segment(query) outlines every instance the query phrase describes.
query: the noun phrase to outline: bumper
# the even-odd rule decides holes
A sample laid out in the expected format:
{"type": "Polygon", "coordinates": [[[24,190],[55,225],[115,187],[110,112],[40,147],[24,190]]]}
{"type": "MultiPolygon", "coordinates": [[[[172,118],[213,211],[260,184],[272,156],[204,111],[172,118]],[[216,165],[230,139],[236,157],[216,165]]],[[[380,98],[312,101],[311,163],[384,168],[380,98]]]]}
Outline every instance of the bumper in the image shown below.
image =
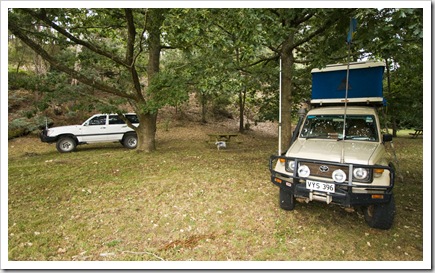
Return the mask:
{"type": "MultiPolygon", "coordinates": [[[[384,168],[390,170],[390,185],[386,186],[373,186],[369,184],[360,185],[362,184],[328,182],[335,184],[335,192],[327,192],[315,191],[307,188],[304,179],[299,177],[286,174],[275,171],[272,164],[279,158],[286,158],[281,156],[272,156],[270,159],[269,167],[271,174],[271,182],[279,187],[283,190],[292,194],[297,198],[302,198],[307,201],[319,201],[337,204],[345,207],[360,206],[367,206],[377,204],[387,203],[390,201],[394,184],[394,170],[392,166],[376,166],[376,168],[384,168]]],[[[365,166],[372,169],[375,166],[365,166]]],[[[324,182],[326,181],[319,180],[319,182],[324,182]]]]}
{"type": "Polygon", "coordinates": [[[45,130],[41,131],[40,136],[41,141],[44,142],[49,143],[53,143],[57,141],[57,138],[55,137],[51,137],[47,136],[47,132],[48,131],[45,130]]]}

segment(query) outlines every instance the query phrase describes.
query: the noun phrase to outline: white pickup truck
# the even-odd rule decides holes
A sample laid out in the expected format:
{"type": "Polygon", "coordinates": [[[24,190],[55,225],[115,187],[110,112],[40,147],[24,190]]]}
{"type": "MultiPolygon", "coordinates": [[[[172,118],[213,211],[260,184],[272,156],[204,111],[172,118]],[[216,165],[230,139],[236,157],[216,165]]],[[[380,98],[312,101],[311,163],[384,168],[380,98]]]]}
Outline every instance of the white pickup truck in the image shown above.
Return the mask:
{"type": "MultiPolygon", "coordinates": [[[[57,150],[62,153],[72,152],[76,149],[77,145],[90,143],[111,142],[120,142],[125,148],[134,149],[137,145],[137,136],[134,130],[127,125],[117,114],[96,114],[91,117],[82,124],[80,125],[63,126],[44,129],[40,135],[41,142],[52,143],[56,143],[57,150]]],[[[134,126],[138,126],[139,122],[136,114],[132,113],[123,114],[134,126]]]]}
{"type": "Polygon", "coordinates": [[[313,108],[305,114],[301,114],[299,122],[294,132],[289,148],[284,154],[271,156],[269,166],[272,182],[279,187],[279,201],[281,209],[294,210],[296,200],[303,202],[320,201],[329,204],[337,204],[346,208],[362,207],[367,224],[373,228],[388,229],[392,226],[395,213],[393,190],[395,174],[393,163],[388,162],[384,144],[392,140],[391,134],[382,134],[377,109],[383,105],[382,90],[382,75],[385,64],[376,62],[367,63],[357,63],[350,66],[349,89],[349,96],[345,105],[343,101],[343,79],[346,79],[346,65],[329,66],[321,70],[313,70],[313,97],[311,101],[313,108]]]}

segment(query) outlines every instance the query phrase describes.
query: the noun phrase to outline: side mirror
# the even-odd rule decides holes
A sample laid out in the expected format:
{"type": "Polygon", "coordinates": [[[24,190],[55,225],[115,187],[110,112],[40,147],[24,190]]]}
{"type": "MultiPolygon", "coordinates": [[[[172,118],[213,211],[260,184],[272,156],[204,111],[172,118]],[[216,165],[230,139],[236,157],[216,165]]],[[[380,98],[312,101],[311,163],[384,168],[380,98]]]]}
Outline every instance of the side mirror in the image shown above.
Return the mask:
{"type": "Polygon", "coordinates": [[[304,108],[300,108],[298,111],[298,115],[300,118],[304,118],[306,114],[306,109],[304,108]]]}
{"type": "Polygon", "coordinates": [[[383,140],[384,144],[386,142],[390,142],[394,139],[393,138],[392,134],[383,134],[383,140]]]}

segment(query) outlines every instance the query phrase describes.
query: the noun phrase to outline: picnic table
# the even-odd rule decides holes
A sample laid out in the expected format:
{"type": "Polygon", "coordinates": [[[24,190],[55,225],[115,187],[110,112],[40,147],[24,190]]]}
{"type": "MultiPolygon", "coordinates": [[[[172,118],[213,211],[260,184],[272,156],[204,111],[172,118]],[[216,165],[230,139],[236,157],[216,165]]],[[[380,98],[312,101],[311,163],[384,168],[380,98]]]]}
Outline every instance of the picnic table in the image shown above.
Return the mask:
{"type": "MultiPolygon", "coordinates": [[[[234,139],[233,140],[239,136],[239,134],[235,133],[215,133],[211,134],[208,134],[209,138],[209,141],[207,142],[215,144],[217,142],[222,141],[227,142],[231,142],[231,139],[234,139]]],[[[236,141],[237,143],[241,143],[241,141],[237,140],[236,141]]]]}
{"type": "Polygon", "coordinates": [[[410,133],[408,134],[412,136],[412,138],[416,138],[421,135],[422,137],[423,135],[423,129],[414,129],[415,131],[414,133],[410,133]]]}
{"type": "Polygon", "coordinates": [[[235,142],[238,144],[242,143],[243,142],[237,139],[236,138],[240,135],[236,133],[215,133],[211,134],[208,134],[210,140],[206,141],[207,143],[216,145],[218,150],[227,148],[227,143],[235,142]]]}

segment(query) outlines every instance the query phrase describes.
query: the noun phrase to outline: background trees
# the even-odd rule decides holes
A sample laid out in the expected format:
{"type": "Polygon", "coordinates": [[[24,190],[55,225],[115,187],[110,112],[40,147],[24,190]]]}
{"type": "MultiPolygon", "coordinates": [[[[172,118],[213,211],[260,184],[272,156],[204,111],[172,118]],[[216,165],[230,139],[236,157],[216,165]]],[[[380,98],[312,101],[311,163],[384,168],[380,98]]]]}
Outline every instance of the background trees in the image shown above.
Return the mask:
{"type": "Polygon", "coordinates": [[[401,128],[422,128],[423,112],[423,90],[422,86],[423,64],[423,9],[383,9],[381,10],[361,10],[360,17],[362,22],[359,36],[361,41],[357,41],[357,46],[365,50],[362,51],[363,55],[385,61],[386,65],[386,79],[384,87],[384,91],[388,102],[388,109],[389,126],[395,135],[397,130],[401,128]]]}
{"type": "Polygon", "coordinates": [[[9,87],[20,81],[16,71],[25,72],[23,85],[42,94],[37,112],[52,104],[74,101],[84,109],[94,109],[121,113],[131,109],[139,114],[141,126],[136,128],[139,138],[139,150],[150,151],[155,149],[156,120],[159,109],[166,105],[178,106],[187,100],[190,94],[195,94],[202,108],[202,121],[207,123],[207,113],[212,110],[218,113],[237,112],[240,132],[249,127],[249,122],[264,119],[277,120],[278,114],[279,58],[283,64],[283,146],[287,146],[291,133],[291,122],[301,101],[309,99],[312,68],[346,61],[347,49],[345,42],[350,18],[358,18],[358,28],[351,48],[352,60],[371,58],[386,61],[388,65],[385,84],[385,93],[389,102],[387,118],[394,129],[422,126],[422,9],[9,9],[9,87]]]}
{"type": "MultiPolygon", "coordinates": [[[[161,28],[166,10],[162,9],[137,10],[127,9],[122,10],[118,9],[14,9],[9,11],[9,31],[18,38],[50,64],[52,70],[59,71],[67,74],[70,78],[84,84],[88,87],[99,90],[127,101],[138,115],[141,122],[136,131],[138,135],[138,151],[155,151],[155,142],[156,120],[159,102],[163,96],[158,95],[159,90],[150,87],[160,70],[161,28]],[[57,50],[50,52],[44,48],[48,45],[57,50]]],[[[108,100],[104,103],[107,111],[121,112],[126,111],[117,107],[118,102],[108,100]]],[[[80,89],[89,95],[90,88],[80,89]]]]}

